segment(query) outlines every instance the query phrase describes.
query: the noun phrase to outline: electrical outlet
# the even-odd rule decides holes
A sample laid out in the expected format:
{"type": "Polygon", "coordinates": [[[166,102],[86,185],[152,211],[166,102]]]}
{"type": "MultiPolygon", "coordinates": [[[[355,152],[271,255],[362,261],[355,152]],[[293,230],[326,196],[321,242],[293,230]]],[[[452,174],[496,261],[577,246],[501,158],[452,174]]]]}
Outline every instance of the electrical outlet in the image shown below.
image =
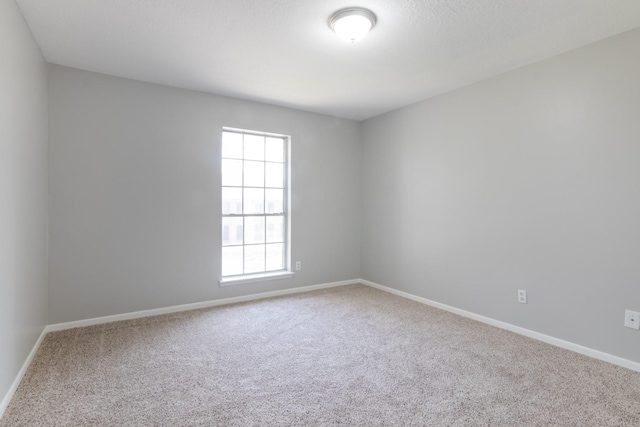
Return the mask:
{"type": "Polygon", "coordinates": [[[527,291],[525,290],[518,290],[518,303],[527,304],[527,291]]]}
{"type": "Polygon", "coordinates": [[[625,319],[624,326],[627,327],[638,330],[640,330],[640,313],[629,310],[625,310],[625,319]]]}
{"type": "Polygon", "coordinates": [[[300,271],[302,269],[302,265],[301,261],[297,261],[295,264],[295,269],[296,271],[300,271]]]}

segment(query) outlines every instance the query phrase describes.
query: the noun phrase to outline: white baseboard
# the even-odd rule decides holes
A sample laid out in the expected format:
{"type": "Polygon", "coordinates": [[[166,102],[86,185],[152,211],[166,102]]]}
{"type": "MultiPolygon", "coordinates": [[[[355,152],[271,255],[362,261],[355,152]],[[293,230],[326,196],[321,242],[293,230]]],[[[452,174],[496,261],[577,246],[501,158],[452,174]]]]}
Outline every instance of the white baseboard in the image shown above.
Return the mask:
{"type": "Polygon", "coordinates": [[[490,318],[434,301],[388,287],[366,280],[361,279],[359,283],[393,294],[446,311],[515,333],[531,338],[565,349],[569,350],[632,370],[640,372],[640,363],[629,360],[593,349],[534,331],[490,318]]]}
{"type": "Polygon", "coordinates": [[[0,404],[0,419],[2,418],[8,406],[23,378],[32,361],[44,338],[46,334],[46,327],[40,335],[26,359],[12,384],[1,403],[0,404]]]}
{"type": "Polygon", "coordinates": [[[360,279],[354,279],[352,280],[334,282],[323,284],[299,287],[269,292],[262,293],[196,303],[173,306],[163,308],[146,310],[102,317],[49,325],[45,328],[45,332],[51,332],[118,321],[134,319],[159,315],[224,305],[286,295],[323,289],[360,283],[360,279]]]}

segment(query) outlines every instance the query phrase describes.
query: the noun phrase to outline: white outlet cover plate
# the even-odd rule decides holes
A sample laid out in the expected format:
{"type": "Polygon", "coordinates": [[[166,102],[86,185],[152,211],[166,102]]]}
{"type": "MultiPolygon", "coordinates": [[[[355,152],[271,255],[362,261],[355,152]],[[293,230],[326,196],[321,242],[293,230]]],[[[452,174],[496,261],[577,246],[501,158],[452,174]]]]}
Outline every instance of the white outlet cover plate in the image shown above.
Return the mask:
{"type": "Polygon", "coordinates": [[[629,310],[625,310],[625,319],[624,326],[627,327],[638,330],[640,330],[640,313],[629,310]]]}
{"type": "Polygon", "coordinates": [[[518,290],[518,302],[521,303],[526,304],[527,302],[527,294],[526,290],[518,290]]]}

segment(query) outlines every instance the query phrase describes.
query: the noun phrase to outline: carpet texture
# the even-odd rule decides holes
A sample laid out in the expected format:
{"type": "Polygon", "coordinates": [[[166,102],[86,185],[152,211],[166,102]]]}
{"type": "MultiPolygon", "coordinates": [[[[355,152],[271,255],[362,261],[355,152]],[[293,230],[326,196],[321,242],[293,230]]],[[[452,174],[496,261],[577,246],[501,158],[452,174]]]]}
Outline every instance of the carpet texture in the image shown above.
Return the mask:
{"type": "Polygon", "coordinates": [[[245,303],[73,329],[48,334],[8,408],[0,426],[290,426],[397,426],[640,426],[640,374],[361,285],[353,285],[245,303]]]}

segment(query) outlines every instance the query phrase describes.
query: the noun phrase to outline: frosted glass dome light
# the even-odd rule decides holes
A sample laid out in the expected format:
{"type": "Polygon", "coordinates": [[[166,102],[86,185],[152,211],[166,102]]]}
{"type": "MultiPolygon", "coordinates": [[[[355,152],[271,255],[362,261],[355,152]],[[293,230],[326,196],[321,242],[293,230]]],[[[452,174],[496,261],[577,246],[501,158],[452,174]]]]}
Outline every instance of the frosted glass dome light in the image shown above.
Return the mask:
{"type": "Polygon", "coordinates": [[[362,8],[346,8],[336,12],[329,18],[329,26],[339,37],[348,42],[354,43],[362,39],[376,25],[376,16],[369,10],[362,8]]]}

